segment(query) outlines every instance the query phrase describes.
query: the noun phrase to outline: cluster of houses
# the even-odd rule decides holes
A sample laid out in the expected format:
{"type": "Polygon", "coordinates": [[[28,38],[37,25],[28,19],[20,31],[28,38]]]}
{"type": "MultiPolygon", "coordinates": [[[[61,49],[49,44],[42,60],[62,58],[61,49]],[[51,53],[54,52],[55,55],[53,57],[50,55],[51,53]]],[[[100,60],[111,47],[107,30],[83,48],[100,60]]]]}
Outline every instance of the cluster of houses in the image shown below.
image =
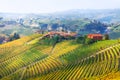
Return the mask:
{"type": "MultiPolygon", "coordinates": [[[[54,31],[50,31],[52,32],[48,32],[48,33],[44,35],[44,37],[48,37],[51,38],[56,35],[61,36],[66,38],[71,37],[77,37],[77,33],[73,32],[68,32],[70,33],[66,32],[62,32],[54,31]]],[[[102,40],[103,39],[103,35],[101,34],[88,34],[87,37],[88,38],[96,40],[102,40]]]]}
{"type": "Polygon", "coordinates": [[[52,31],[50,32],[49,32],[43,36],[46,37],[50,37],[50,38],[56,35],[61,36],[66,38],[69,37],[75,37],[77,34],[73,32],[69,33],[65,32],[52,31]]]}

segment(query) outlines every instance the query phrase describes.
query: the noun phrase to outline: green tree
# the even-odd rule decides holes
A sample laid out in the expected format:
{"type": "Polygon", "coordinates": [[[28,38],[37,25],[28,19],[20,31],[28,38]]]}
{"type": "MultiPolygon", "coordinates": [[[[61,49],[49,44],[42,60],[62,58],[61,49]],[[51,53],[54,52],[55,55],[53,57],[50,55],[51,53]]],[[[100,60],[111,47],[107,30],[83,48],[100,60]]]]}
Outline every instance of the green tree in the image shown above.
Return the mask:
{"type": "Polygon", "coordinates": [[[76,41],[77,43],[84,44],[85,43],[85,39],[87,38],[81,36],[77,38],[76,41]]]}
{"type": "Polygon", "coordinates": [[[60,37],[57,35],[55,35],[52,40],[53,42],[53,48],[56,44],[57,42],[58,44],[60,37]]]}
{"type": "Polygon", "coordinates": [[[103,39],[104,40],[109,40],[109,35],[108,34],[104,34],[103,39]]]}
{"type": "Polygon", "coordinates": [[[14,33],[14,37],[13,35],[14,39],[19,39],[20,37],[20,35],[16,33],[14,33]]]}
{"type": "Polygon", "coordinates": [[[16,33],[12,34],[14,35],[10,35],[10,41],[12,41],[20,38],[20,35],[16,33]]]}

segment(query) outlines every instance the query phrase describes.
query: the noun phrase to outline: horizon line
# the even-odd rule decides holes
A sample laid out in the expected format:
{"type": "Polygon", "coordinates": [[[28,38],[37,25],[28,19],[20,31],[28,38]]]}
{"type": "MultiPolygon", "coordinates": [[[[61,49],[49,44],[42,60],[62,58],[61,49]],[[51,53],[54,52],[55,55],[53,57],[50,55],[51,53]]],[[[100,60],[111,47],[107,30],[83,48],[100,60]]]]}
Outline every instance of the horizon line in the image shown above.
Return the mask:
{"type": "Polygon", "coordinates": [[[0,15],[1,13],[4,14],[4,13],[11,14],[50,14],[62,12],[73,10],[120,10],[120,8],[107,8],[105,9],[70,9],[58,11],[46,12],[11,12],[13,11],[9,12],[1,12],[0,10],[0,15]]]}

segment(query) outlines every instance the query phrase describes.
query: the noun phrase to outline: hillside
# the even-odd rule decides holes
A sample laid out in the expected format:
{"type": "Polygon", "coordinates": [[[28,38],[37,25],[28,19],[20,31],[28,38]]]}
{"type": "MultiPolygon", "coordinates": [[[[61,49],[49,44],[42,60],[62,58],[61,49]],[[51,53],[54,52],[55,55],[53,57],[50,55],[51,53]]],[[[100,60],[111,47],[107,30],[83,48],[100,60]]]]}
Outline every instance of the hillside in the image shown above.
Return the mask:
{"type": "Polygon", "coordinates": [[[34,19],[34,17],[31,21],[31,19],[24,19],[23,22],[16,22],[18,21],[14,20],[15,23],[13,24],[12,20],[8,21],[5,19],[4,19],[0,21],[2,26],[4,23],[4,27],[0,27],[0,34],[4,34],[9,35],[13,33],[14,32],[16,32],[20,34],[21,35],[30,35],[38,31],[45,31],[43,32],[50,31],[57,31],[55,30],[60,31],[60,30],[71,31],[78,32],[82,34],[85,34],[90,32],[91,33],[99,32],[100,33],[105,33],[105,31],[107,27],[107,25],[98,21],[89,19],[87,18],[68,18],[70,19],[66,18],[62,18],[64,19],[58,18],[51,18],[47,17],[42,19],[41,18],[39,19],[40,18],[34,19]]]}
{"type": "Polygon", "coordinates": [[[110,36],[112,39],[116,39],[118,37],[119,39],[120,35],[120,24],[114,24],[112,25],[111,26],[111,30],[110,28],[111,32],[110,30],[110,36]]]}
{"type": "Polygon", "coordinates": [[[36,34],[26,37],[10,42],[0,45],[0,80],[62,80],[60,79],[67,80],[74,80],[78,79],[85,80],[83,79],[90,80],[106,79],[106,76],[108,76],[111,74],[119,74],[119,61],[120,45],[118,42],[118,40],[114,40],[100,41],[90,45],[84,45],[75,43],[75,41],[73,40],[65,40],[56,44],[55,46],[51,45],[41,44],[42,35],[40,34],[36,34]]]}

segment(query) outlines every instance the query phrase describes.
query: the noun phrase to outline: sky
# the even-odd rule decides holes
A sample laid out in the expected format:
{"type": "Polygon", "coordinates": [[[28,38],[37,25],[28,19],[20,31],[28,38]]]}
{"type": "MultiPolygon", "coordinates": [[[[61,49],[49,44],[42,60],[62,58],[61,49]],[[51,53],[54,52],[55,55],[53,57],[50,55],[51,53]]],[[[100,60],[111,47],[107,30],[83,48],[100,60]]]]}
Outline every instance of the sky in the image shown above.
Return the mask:
{"type": "Polygon", "coordinates": [[[116,9],[120,8],[120,0],[0,0],[0,12],[4,12],[17,13],[50,13],[55,12],[68,10],[75,9],[116,9]]]}

